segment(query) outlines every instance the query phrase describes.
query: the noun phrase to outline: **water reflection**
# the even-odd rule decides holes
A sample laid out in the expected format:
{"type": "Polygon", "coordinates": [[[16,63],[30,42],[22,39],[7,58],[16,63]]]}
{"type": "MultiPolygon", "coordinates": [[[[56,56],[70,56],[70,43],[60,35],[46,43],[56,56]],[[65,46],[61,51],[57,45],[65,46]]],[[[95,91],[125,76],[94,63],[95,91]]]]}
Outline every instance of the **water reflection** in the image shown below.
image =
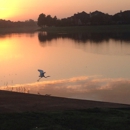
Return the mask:
{"type": "Polygon", "coordinates": [[[54,44],[56,45],[56,41],[62,39],[62,41],[61,41],[63,44],[62,45],[65,44],[67,44],[68,41],[65,42],[67,43],[64,43],[63,42],[63,40],[69,39],[68,40],[72,40],[71,45],[73,42],[73,44],[77,49],[81,49],[87,52],[106,55],[130,55],[130,49],[129,51],[130,45],[130,33],[81,33],[83,34],[79,33],[68,34],[64,33],[62,34],[51,33],[41,32],[39,33],[38,34],[38,40],[40,41],[40,45],[43,47],[54,44]]]}
{"type": "Polygon", "coordinates": [[[31,37],[30,38],[35,36],[36,33],[10,33],[8,34],[0,34],[0,39],[8,38],[19,37],[23,36],[27,37],[31,37]]]}
{"type": "Polygon", "coordinates": [[[21,92],[39,94],[46,95],[50,95],[57,96],[74,98],[83,99],[98,100],[103,101],[114,102],[130,104],[130,80],[121,78],[117,79],[110,79],[112,78],[107,79],[100,76],[86,76],[82,77],[76,77],[68,79],[56,80],[50,81],[36,82],[34,83],[17,85],[9,87],[3,88],[7,90],[21,92]]]}
{"type": "Polygon", "coordinates": [[[29,34],[13,34],[1,36],[0,37],[0,89],[5,89],[11,91],[40,94],[46,94],[54,96],[58,96],[75,98],[97,100],[113,102],[126,103],[130,103],[130,75],[129,71],[130,59],[130,34],[65,34],[48,34],[45,32],[41,33],[29,34]],[[48,79],[42,79],[41,82],[36,82],[38,78],[39,74],[37,69],[43,69],[52,76],[48,79]]]}
{"type": "Polygon", "coordinates": [[[55,34],[57,33],[51,33],[41,32],[38,34],[38,38],[41,43],[43,43],[47,41],[50,41],[54,39],[63,38],[68,38],[74,40],[75,42],[82,43],[80,42],[85,43],[89,42],[87,41],[97,44],[97,43],[101,44],[103,42],[109,42],[110,39],[121,42],[129,43],[130,41],[130,33],[81,33],[83,34],[79,33],[75,33],[71,34],[65,33],[55,34]]]}

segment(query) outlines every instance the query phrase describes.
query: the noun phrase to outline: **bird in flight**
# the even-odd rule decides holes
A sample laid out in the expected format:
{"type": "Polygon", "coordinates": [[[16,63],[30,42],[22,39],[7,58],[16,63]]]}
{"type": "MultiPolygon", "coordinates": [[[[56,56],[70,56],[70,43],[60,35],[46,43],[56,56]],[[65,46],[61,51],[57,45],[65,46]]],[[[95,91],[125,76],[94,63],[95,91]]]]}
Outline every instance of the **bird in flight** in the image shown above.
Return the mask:
{"type": "Polygon", "coordinates": [[[39,77],[41,77],[36,81],[39,81],[42,77],[47,78],[51,76],[46,76],[43,74],[47,73],[42,70],[38,69],[38,70],[40,73],[39,77]]]}

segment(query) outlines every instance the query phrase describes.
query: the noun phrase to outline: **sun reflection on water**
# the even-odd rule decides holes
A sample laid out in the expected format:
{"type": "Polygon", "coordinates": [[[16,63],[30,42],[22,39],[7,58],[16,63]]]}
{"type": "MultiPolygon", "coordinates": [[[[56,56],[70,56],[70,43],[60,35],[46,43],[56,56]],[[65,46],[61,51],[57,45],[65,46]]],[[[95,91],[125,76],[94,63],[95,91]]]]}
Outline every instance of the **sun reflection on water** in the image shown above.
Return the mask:
{"type": "Polygon", "coordinates": [[[113,102],[130,104],[130,80],[128,79],[107,79],[100,76],[85,76],[83,77],[75,77],[68,79],[56,80],[50,81],[46,81],[38,82],[27,84],[18,84],[10,86],[6,86],[0,87],[0,89],[4,90],[20,92],[27,93],[29,93],[54,96],[65,97],[81,99],[88,99],[93,100],[104,101],[113,102]]]}

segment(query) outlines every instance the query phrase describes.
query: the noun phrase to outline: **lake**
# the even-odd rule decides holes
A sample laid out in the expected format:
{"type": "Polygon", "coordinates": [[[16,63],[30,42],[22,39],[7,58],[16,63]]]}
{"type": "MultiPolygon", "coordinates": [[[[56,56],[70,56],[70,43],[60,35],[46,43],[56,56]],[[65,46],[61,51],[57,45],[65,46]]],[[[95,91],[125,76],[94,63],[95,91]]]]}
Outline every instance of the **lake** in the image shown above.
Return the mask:
{"type": "Polygon", "coordinates": [[[44,32],[37,32],[35,33],[20,33],[6,34],[0,35],[0,88],[5,90],[37,94],[57,96],[64,97],[82,99],[92,100],[113,102],[120,103],[125,103],[130,104],[130,34],[126,33],[122,34],[112,33],[104,34],[98,33],[91,33],[83,34],[79,33],[67,34],[63,33],[59,34],[52,34],[44,32]],[[42,78],[38,83],[39,75],[38,69],[42,69],[46,72],[44,76],[51,76],[48,78],[42,78]]]}

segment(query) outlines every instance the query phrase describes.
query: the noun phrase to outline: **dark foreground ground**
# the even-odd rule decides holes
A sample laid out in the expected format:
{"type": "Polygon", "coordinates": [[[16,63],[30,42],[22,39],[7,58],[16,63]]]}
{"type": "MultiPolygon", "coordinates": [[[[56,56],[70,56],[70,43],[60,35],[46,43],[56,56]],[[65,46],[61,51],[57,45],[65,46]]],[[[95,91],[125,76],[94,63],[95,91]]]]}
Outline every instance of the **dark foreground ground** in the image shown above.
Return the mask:
{"type": "Polygon", "coordinates": [[[13,92],[5,91],[0,91],[0,113],[20,112],[44,111],[64,110],[71,110],[80,109],[95,108],[124,108],[129,107],[130,109],[130,105],[122,104],[113,103],[103,102],[96,101],[84,100],[73,99],[58,97],[49,96],[39,95],[29,94],[13,92]]]}
{"type": "Polygon", "coordinates": [[[0,91],[0,130],[130,130],[130,105],[112,103],[93,101],[72,99],[64,98],[49,96],[36,95],[11,92],[4,91],[0,91]]]}

